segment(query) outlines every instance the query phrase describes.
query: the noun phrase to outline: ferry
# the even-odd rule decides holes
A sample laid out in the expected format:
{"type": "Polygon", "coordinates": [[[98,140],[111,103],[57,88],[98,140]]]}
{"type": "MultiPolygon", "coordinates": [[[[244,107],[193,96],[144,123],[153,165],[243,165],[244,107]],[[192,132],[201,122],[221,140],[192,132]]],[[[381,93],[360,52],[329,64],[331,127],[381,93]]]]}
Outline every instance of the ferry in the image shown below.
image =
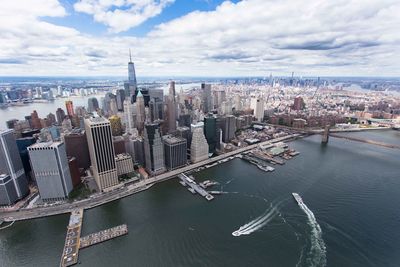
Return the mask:
{"type": "Polygon", "coordinates": [[[303,204],[303,201],[300,195],[296,193],[292,193],[292,194],[294,198],[297,202],[299,205],[303,204]]]}
{"type": "Polygon", "coordinates": [[[256,166],[260,169],[267,172],[271,172],[275,170],[273,167],[268,166],[264,166],[257,164],[256,166]]]}

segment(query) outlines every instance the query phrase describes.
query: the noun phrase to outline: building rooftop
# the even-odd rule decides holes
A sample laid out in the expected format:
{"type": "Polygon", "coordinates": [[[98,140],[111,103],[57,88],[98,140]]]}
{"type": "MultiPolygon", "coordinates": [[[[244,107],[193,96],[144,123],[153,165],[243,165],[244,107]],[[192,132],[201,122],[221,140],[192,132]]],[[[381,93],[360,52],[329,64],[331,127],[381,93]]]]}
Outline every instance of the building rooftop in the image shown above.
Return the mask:
{"type": "Polygon", "coordinates": [[[62,142],[56,142],[50,141],[48,142],[42,142],[36,143],[28,147],[28,149],[35,149],[52,148],[56,148],[62,144],[62,142]]]}
{"type": "Polygon", "coordinates": [[[169,144],[174,144],[182,142],[185,142],[186,140],[185,138],[177,137],[170,135],[166,135],[162,137],[163,141],[169,144]]]}

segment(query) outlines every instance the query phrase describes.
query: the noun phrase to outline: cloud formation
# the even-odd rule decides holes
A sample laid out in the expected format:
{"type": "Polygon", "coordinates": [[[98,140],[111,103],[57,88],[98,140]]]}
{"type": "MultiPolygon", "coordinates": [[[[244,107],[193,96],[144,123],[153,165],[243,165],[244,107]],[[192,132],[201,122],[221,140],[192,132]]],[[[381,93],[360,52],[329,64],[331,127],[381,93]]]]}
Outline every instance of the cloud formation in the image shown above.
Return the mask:
{"type": "MultiPolygon", "coordinates": [[[[156,26],[144,37],[129,36],[110,33],[96,36],[82,33],[76,28],[61,26],[44,21],[43,17],[50,16],[68,19],[68,13],[57,0],[16,1],[5,0],[0,12],[0,75],[113,75],[126,76],[126,64],[128,60],[128,49],[131,48],[138,76],[236,76],[263,76],[289,74],[293,71],[301,75],[349,75],[400,76],[400,35],[398,27],[400,23],[400,2],[395,0],[311,0],[307,1],[273,0],[244,0],[237,3],[226,1],[212,11],[194,11],[186,15],[156,26]]],[[[134,5],[143,20],[158,12],[173,1],[131,0],[80,0],[73,6],[78,11],[93,15],[94,21],[104,23],[114,32],[123,31],[141,22],[132,14],[134,5]],[[159,11],[143,11],[147,8],[159,11]],[[103,12],[99,19],[95,17],[103,12]]]]}
{"type": "Polygon", "coordinates": [[[174,2],[174,0],[79,0],[74,6],[75,11],[85,13],[93,16],[94,20],[97,22],[102,23],[109,27],[109,31],[116,33],[122,32],[139,25],[148,19],[153,17],[159,15],[166,6],[174,2]]]}

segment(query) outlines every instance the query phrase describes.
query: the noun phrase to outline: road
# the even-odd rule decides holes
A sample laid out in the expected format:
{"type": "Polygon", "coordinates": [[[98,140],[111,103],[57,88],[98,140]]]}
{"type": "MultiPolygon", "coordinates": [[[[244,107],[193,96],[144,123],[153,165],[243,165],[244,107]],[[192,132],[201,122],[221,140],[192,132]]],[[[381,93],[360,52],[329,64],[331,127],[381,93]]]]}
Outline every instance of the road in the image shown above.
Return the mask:
{"type": "Polygon", "coordinates": [[[175,177],[179,174],[201,167],[201,166],[210,164],[253,149],[260,145],[279,142],[300,137],[300,134],[292,134],[287,136],[273,139],[271,140],[256,144],[247,146],[212,158],[171,171],[139,181],[134,184],[116,189],[109,192],[105,192],[96,194],[87,199],[82,200],[69,203],[64,203],[56,205],[44,207],[38,207],[27,209],[22,209],[18,211],[4,212],[0,213],[0,220],[3,220],[7,222],[31,219],[67,213],[69,213],[73,210],[80,209],[89,209],[117,200],[142,191],[146,190],[156,183],[162,182],[175,177]]]}

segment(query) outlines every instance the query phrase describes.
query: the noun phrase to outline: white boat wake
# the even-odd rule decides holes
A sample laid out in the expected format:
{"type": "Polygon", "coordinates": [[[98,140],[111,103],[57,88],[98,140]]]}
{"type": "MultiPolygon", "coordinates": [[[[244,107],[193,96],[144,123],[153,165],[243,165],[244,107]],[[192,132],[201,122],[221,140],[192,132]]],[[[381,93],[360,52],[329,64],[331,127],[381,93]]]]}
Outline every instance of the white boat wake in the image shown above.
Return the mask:
{"type": "Polygon", "coordinates": [[[271,203],[271,207],[268,209],[260,216],[242,226],[237,230],[231,233],[234,236],[248,235],[260,229],[270,222],[275,216],[279,214],[278,208],[282,201],[274,207],[271,203]]]}
{"type": "Polygon", "coordinates": [[[322,232],[321,228],[316,219],[312,211],[303,203],[299,204],[300,208],[304,211],[308,218],[308,223],[311,228],[311,247],[306,259],[306,266],[326,266],[326,247],[324,241],[322,237],[322,232]]]}

